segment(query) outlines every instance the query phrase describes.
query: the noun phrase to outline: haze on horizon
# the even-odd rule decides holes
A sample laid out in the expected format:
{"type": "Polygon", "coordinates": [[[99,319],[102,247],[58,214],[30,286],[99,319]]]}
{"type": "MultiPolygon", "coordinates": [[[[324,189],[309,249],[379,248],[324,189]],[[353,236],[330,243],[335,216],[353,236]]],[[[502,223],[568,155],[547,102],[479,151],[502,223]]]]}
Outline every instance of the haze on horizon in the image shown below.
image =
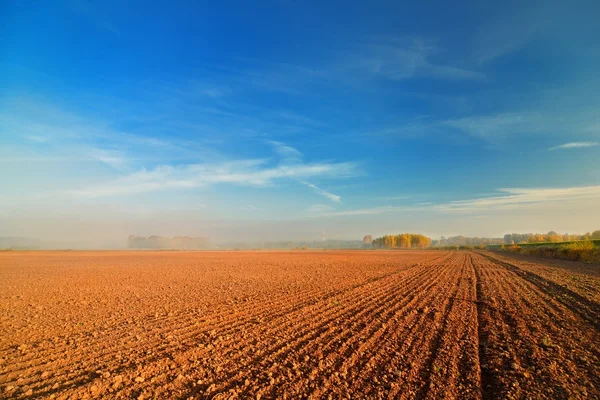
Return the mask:
{"type": "Polygon", "coordinates": [[[346,2],[334,5],[281,1],[194,4],[182,2],[157,3],[71,0],[42,4],[33,1],[3,2],[0,11],[0,236],[33,237],[48,241],[118,247],[129,235],[208,236],[212,241],[319,240],[324,231],[328,238],[351,239],[408,231],[435,237],[455,235],[497,237],[513,232],[585,233],[600,227],[600,76],[600,24],[600,4],[592,1],[570,5],[560,1],[483,3],[479,2],[440,3],[436,6],[387,2],[346,2]]]}

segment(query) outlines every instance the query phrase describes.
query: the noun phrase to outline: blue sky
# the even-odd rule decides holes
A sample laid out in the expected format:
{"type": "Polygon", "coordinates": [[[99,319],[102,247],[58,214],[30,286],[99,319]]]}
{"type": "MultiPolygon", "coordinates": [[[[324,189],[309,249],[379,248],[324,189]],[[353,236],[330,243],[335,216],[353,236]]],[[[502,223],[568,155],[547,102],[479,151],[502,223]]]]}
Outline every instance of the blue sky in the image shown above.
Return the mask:
{"type": "Polygon", "coordinates": [[[408,5],[395,2],[309,2],[305,1],[219,2],[95,2],[78,0],[63,2],[4,1],[0,7],[0,167],[4,185],[0,197],[0,235],[78,238],[85,233],[104,243],[125,234],[212,235],[216,240],[250,237],[260,239],[313,239],[325,231],[328,237],[351,238],[411,230],[435,236],[457,234],[489,236],[515,231],[586,231],[598,228],[600,133],[600,25],[600,7],[597,2],[578,2],[577,8],[564,2],[470,2],[408,5]]]}

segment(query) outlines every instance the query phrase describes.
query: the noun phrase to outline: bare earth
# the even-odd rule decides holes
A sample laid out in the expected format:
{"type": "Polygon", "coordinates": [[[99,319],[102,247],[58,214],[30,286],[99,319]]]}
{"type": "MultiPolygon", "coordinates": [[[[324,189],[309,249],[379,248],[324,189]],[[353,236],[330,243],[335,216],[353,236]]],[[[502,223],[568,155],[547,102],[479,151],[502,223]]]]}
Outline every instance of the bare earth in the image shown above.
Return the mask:
{"type": "Polygon", "coordinates": [[[488,253],[425,251],[300,251],[286,252],[0,252],[0,398],[336,398],[579,399],[600,398],[600,267],[488,253]]]}

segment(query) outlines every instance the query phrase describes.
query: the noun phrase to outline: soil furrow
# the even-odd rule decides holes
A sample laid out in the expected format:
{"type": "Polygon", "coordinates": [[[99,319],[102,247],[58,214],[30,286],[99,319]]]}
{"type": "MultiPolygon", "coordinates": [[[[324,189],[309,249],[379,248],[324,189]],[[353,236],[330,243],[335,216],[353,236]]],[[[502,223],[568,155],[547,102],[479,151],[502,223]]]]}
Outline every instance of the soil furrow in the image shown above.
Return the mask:
{"type": "Polygon", "coordinates": [[[482,371],[486,385],[484,392],[487,398],[496,398],[500,395],[509,398],[520,397],[526,391],[542,397],[561,398],[585,398],[598,395],[598,358],[595,344],[589,348],[581,347],[580,343],[598,343],[598,336],[593,328],[577,322],[577,314],[567,309],[557,312],[556,307],[547,306],[555,300],[536,285],[518,276],[504,265],[488,258],[477,255],[476,267],[485,283],[482,287],[482,297],[489,302],[482,302],[481,339],[484,349],[481,353],[482,371]],[[536,376],[543,380],[543,384],[539,384],[536,376]]]}
{"type": "Polygon", "coordinates": [[[451,251],[294,251],[290,252],[36,252],[0,254],[0,398],[193,398],[197,399],[276,398],[501,399],[600,399],[600,365],[599,304],[595,299],[600,290],[600,275],[591,268],[554,262],[551,266],[482,252],[451,251]]]}
{"type": "MultiPolygon", "coordinates": [[[[285,315],[293,313],[295,310],[313,305],[321,301],[348,291],[359,290],[363,286],[388,277],[415,266],[407,266],[398,271],[371,278],[366,281],[352,286],[317,298],[314,292],[309,293],[306,300],[298,304],[288,301],[281,301],[287,304],[289,308],[273,314],[271,310],[281,308],[276,304],[265,305],[264,310],[271,311],[271,314],[264,315],[258,314],[251,314],[245,319],[234,316],[230,321],[208,321],[203,325],[208,329],[218,327],[218,331],[211,335],[206,335],[202,326],[198,327],[195,322],[188,322],[182,317],[185,323],[181,326],[177,319],[172,321],[172,325],[166,327],[161,331],[153,333],[155,337],[162,338],[154,341],[154,343],[164,342],[164,337],[171,336],[180,343],[189,338],[194,338],[196,343],[200,340],[206,343],[211,343],[211,336],[221,336],[230,334],[241,329],[248,324],[252,325],[257,318],[267,323],[272,319],[285,315]],[[192,331],[186,335],[186,330],[192,331]]],[[[96,359],[94,371],[84,371],[85,375],[93,374],[96,369],[104,368],[103,360],[110,360],[125,344],[117,344],[112,351],[106,348],[101,348],[104,359],[96,359]]],[[[146,337],[141,340],[135,340],[146,347],[151,346],[155,352],[161,352],[165,353],[181,346],[180,344],[175,346],[166,344],[157,346],[146,337]]],[[[72,365],[80,360],[83,356],[79,359],[71,357],[66,365],[72,365]]],[[[145,327],[141,330],[154,331],[156,326],[145,327]]],[[[144,361],[145,357],[136,357],[136,361],[144,361]]],[[[130,332],[127,337],[131,338],[134,334],[130,332]]],[[[45,368],[56,367],[51,365],[45,365],[45,368]]],[[[67,348],[60,348],[58,352],[62,352],[67,348]]],[[[88,347],[81,351],[91,351],[88,347]]],[[[119,343],[120,337],[114,341],[119,343]]]]}

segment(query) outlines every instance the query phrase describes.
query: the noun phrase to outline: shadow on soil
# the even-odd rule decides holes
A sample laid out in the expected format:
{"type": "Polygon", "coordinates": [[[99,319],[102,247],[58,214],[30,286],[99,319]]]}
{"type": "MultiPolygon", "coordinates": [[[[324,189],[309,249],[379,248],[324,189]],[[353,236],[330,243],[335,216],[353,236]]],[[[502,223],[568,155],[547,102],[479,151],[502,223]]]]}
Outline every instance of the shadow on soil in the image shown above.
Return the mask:
{"type": "Polygon", "coordinates": [[[600,304],[592,301],[579,294],[574,292],[567,288],[561,285],[551,281],[531,272],[522,270],[517,266],[507,262],[503,261],[484,253],[478,253],[495,263],[501,265],[510,271],[533,284],[543,292],[562,304],[568,307],[570,310],[578,315],[597,330],[600,330],[600,304]]]}

